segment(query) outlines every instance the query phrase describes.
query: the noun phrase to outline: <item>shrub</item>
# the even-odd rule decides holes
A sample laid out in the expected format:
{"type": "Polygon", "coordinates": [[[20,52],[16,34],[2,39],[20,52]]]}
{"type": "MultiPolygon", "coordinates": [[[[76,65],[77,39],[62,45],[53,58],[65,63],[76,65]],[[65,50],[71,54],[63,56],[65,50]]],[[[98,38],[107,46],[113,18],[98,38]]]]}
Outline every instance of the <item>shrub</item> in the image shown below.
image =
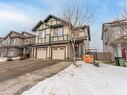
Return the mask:
{"type": "Polygon", "coordinates": [[[26,58],[25,57],[21,57],[21,58],[18,59],[20,60],[25,60],[26,58]]]}

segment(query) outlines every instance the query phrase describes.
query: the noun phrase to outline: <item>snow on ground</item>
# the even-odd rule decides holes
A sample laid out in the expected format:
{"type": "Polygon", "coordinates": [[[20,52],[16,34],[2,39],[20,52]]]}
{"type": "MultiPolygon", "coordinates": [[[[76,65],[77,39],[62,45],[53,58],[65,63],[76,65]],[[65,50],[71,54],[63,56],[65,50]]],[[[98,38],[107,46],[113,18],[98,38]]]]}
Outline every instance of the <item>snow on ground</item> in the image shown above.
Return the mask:
{"type": "MultiPolygon", "coordinates": [[[[8,58],[6,57],[0,57],[0,62],[6,62],[8,58]]],[[[15,57],[13,58],[11,59],[13,60],[18,60],[22,57],[15,57]]]]}
{"type": "Polygon", "coordinates": [[[11,58],[14,60],[18,60],[22,57],[13,57],[15,58],[11,58]]]}
{"type": "Polygon", "coordinates": [[[22,95],[127,95],[127,68],[123,67],[118,67],[110,65],[104,64],[100,64],[100,67],[96,67],[91,64],[85,64],[84,62],[80,61],[78,61],[79,67],[75,67],[74,65],[71,65],[67,68],[54,76],[43,81],[34,86],[29,90],[24,92],[22,95]]]}
{"type": "Polygon", "coordinates": [[[0,57],[0,62],[4,62],[8,59],[6,57],[0,57]]]}

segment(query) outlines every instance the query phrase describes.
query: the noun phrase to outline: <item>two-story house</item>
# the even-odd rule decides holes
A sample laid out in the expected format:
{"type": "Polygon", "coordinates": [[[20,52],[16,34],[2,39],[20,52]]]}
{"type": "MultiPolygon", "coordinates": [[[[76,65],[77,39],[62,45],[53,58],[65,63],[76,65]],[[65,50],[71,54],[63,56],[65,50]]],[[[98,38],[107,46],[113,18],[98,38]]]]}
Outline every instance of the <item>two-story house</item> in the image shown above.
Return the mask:
{"type": "Polygon", "coordinates": [[[23,41],[23,55],[26,55],[27,58],[32,57],[33,57],[32,53],[33,55],[32,50],[32,46],[35,42],[35,35],[24,31],[23,33],[22,31],[22,35],[26,36],[25,37],[23,41]]]}
{"type": "MultiPolygon", "coordinates": [[[[72,58],[72,49],[70,41],[70,34],[68,30],[68,28],[65,23],[66,23],[65,21],[60,18],[57,17],[52,15],[49,15],[47,18],[42,21],[39,21],[32,30],[36,35],[36,39],[35,43],[33,47],[33,57],[36,58],[53,59],[65,59],[72,58]]],[[[85,53],[86,50],[90,48],[89,44],[90,38],[90,33],[89,26],[85,26],[81,27],[77,27],[80,28],[79,36],[77,40],[76,41],[75,49],[76,51],[76,57],[80,58],[82,53],[85,53]]]]}
{"type": "MultiPolygon", "coordinates": [[[[4,38],[2,36],[0,39],[0,47],[2,47],[4,38]]],[[[0,57],[3,57],[4,53],[3,55],[3,51],[4,50],[0,49],[0,57]]]]}
{"type": "Polygon", "coordinates": [[[29,58],[29,56],[31,53],[32,48],[32,44],[34,44],[34,35],[26,32],[19,33],[14,31],[11,31],[10,33],[5,36],[1,42],[0,50],[1,54],[1,57],[15,57],[27,55],[29,58]],[[28,40],[27,44],[26,41],[26,40],[28,40]],[[29,48],[30,46],[30,50],[28,50],[29,48]]]}
{"type": "Polygon", "coordinates": [[[103,51],[106,52],[110,52],[112,56],[112,60],[114,60],[115,57],[122,57],[126,59],[127,59],[127,18],[126,20],[122,20],[110,22],[108,23],[104,23],[102,29],[102,33],[103,47],[103,51]]]}

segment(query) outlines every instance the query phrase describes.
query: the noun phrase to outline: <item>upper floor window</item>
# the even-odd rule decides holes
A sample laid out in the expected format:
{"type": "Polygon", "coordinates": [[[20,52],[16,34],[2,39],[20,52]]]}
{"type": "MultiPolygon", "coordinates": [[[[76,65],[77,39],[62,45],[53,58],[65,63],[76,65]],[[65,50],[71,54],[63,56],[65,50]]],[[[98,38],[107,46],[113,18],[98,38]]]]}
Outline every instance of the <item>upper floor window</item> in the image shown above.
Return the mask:
{"type": "Polygon", "coordinates": [[[45,38],[46,30],[42,30],[44,31],[40,31],[38,36],[40,37],[38,38],[45,38]]]}
{"type": "Polygon", "coordinates": [[[53,29],[53,35],[56,36],[63,36],[63,28],[57,28],[53,29]]]}
{"type": "Polygon", "coordinates": [[[29,39],[25,39],[25,43],[29,43],[29,39]]]}

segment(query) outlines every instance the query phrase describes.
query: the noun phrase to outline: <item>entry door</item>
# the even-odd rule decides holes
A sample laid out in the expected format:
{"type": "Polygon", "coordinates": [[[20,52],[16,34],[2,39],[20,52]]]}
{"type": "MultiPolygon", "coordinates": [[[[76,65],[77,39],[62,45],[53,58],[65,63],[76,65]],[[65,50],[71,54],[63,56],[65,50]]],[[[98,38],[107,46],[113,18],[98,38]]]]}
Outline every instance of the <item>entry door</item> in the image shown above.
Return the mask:
{"type": "Polygon", "coordinates": [[[126,55],[125,48],[122,48],[121,50],[122,54],[122,58],[125,58],[126,60],[126,55]]]}
{"type": "Polygon", "coordinates": [[[65,59],[65,47],[53,47],[52,50],[52,59],[65,59]]]}

